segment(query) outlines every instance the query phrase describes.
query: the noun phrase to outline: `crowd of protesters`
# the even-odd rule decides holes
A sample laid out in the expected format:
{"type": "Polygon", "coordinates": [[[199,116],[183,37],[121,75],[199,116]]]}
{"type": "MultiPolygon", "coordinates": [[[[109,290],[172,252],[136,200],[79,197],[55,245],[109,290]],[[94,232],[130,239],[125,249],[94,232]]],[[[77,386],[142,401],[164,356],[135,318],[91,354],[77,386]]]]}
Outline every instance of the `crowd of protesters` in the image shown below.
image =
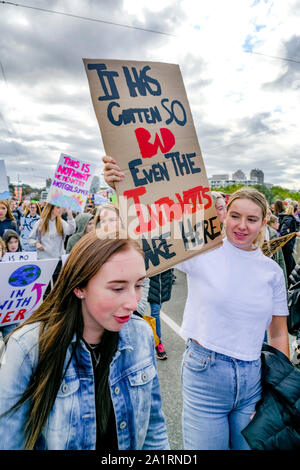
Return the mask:
{"type": "MultiPolygon", "coordinates": [[[[164,360],[168,357],[162,342],[160,315],[162,303],[170,300],[175,277],[173,268],[150,278],[146,277],[142,251],[137,243],[122,234],[123,226],[117,207],[111,203],[96,206],[88,204],[83,213],[76,214],[52,205],[29,201],[22,205],[13,198],[9,201],[0,201],[0,261],[6,252],[22,251],[22,217],[37,219],[26,240],[26,249],[36,251],[38,259],[59,258],[59,262],[39,308],[23,323],[0,329],[5,343],[5,360],[0,368],[0,419],[1,449],[96,449],[100,450],[145,449],[169,449],[166,424],[163,412],[155,359],[164,360]],[[146,313],[147,307],[155,321],[158,344],[154,344],[152,330],[142,318],[146,313]],[[61,257],[68,253],[67,261],[63,265],[61,257]]],[[[262,362],[264,348],[280,362],[283,385],[286,377],[299,372],[296,368],[290,371],[287,319],[288,314],[287,294],[289,287],[300,280],[300,260],[295,259],[296,240],[300,233],[299,205],[294,200],[276,201],[269,206],[263,194],[250,188],[243,188],[234,193],[226,204],[225,194],[213,190],[212,196],[222,231],[222,246],[174,266],[187,274],[188,294],[183,318],[182,331],[187,340],[181,371],[183,404],[182,421],[184,448],[198,450],[248,450],[277,441],[281,449],[300,448],[300,435],[294,416],[285,416],[284,425],[289,427],[289,438],[282,434],[278,417],[271,433],[261,421],[261,402],[266,403],[269,397],[262,362]],[[297,234],[273,255],[265,256],[261,250],[265,243],[292,233],[297,234]]],[[[103,157],[105,181],[112,187],[124,177],[112,157],[103,157]]],[[[300,373],[296,393],[300,400],[300,373]]]]}

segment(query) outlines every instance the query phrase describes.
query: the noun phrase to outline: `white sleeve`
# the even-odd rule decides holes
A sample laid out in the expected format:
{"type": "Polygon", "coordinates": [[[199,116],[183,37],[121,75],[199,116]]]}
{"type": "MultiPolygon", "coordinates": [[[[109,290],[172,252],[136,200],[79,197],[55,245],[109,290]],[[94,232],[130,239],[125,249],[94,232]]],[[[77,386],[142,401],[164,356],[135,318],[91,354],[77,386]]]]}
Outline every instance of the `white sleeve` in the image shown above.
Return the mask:
{"type": "Polygon", "coordinates": [[[287,296],[286,285],[283,270],[278,266],[279,269],[277,270],[275,280],[273,284],[273,315],[278,316],[288,316],[289,314],[288,306],[287,301],[287,296]]]}
{"type": "Polygon", "coordinates": [[[63,226],[63,230],[64,236],[70,235],[74,234],[74,233],[76,229],[76,223],[74,219],[74,218],[70,219],[67,219],[67,221],[62,220],[63,226]]]}

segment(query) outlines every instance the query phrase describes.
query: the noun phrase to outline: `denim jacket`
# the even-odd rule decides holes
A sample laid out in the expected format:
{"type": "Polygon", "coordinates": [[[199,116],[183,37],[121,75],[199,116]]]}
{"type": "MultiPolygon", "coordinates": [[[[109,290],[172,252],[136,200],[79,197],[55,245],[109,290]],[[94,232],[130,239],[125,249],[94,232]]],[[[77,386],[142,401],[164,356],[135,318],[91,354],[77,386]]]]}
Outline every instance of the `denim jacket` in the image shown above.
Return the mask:
{"type": "MultiPolygon", "coordinates": [[[[120,330],[118,347],[110,365],[109,382],[112,401],[115,414],[119,450],[140,449],[146,450],[169,449],[165,420],[161,406],[160,388],[157,373],[153,335],[151,329],[143,319],[133,315],[130,321],[120,330]]],[[[83,341],[81,340],[70,362],[60,387],[53,407],[36,445],[36,449],[63,450],[94,450],[96,443],[96,419],[93,366],[90,354],[83,341]]],[[[16,403],[24,391],[37,364],[38,352],[39,323],[24,326],[14,333],[7,343],[5,352],[2,357],[0,372],[0,415],[16,403]]],[[[20,408],[0,419],[0,449],[24,449],[23,429],[29,405],[25,403],[20,408]]],[[[64,371],[71,357],[72,344],[67,350],[64,371]]],[[[75,334],[72,343],[76,341],[75,334]]]]}

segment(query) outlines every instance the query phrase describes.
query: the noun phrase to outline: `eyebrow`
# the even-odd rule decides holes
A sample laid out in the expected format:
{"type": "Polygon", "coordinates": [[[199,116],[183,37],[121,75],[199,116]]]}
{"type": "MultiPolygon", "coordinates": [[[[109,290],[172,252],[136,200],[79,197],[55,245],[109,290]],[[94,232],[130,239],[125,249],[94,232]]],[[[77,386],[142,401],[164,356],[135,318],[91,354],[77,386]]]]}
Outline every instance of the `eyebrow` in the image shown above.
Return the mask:
{"type": "MultiPolygon", "coordinates": [[[[113,281],[109,281],[108,284],[117,283],[122,283],[124,284],[128,282],[129,281],[123,280],[111,280],[113,281]]],[[[136,281],[138,282],[143,280],[147,277],[145,276],[144,276],[140,278],[136,281]]]]}
{"type": "MultiPolygon", "coordinates": [[[[255,215],[247,215],[247,217],[250,217],[259,219],[259,216],[255,215]]],[[[233,214],[241,215],[239,212],[235,211],[230,211],[232,215],[233,214]]]]}

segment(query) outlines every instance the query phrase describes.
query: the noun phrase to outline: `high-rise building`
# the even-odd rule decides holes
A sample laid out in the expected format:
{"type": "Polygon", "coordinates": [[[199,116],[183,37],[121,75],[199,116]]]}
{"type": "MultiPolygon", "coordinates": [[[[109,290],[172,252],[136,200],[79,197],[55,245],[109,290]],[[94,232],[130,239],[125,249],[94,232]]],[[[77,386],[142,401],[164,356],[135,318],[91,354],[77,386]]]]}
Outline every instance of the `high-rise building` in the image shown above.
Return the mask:
{"type": "Polygon", "coordinates": [[[241,170],[240,169],[238,170],[234,173],[232,174],[232,178],[233,180],[237,180],[242,181],[247,179],[245,173],[241,170]]]}
{"type": "Polygon", "coordinates": [[[250,173],[250,179],[253,180],[257,180],[257,183],[264,183],[264,174],[262,170],[258,169],[252,169],[250,173]]]}

